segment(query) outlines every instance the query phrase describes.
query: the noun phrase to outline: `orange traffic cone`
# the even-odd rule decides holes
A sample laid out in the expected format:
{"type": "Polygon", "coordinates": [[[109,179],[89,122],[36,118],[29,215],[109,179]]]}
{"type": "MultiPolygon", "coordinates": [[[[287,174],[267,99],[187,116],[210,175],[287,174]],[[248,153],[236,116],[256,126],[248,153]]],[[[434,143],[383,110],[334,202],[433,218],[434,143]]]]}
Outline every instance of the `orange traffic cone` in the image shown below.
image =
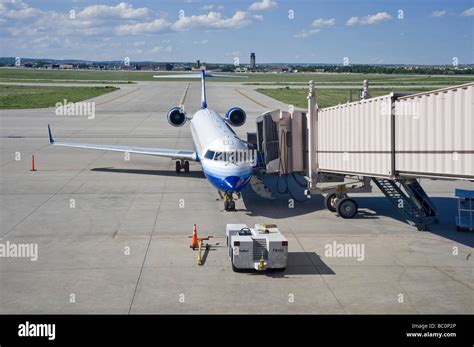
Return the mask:
{"type": "Polygon", "coordinates": [[[199,247],[198,241],[197,230],[196,224],[194,224],[193,232],[192,237],[191,243],[190,247],[194,249],[199,247]]]}

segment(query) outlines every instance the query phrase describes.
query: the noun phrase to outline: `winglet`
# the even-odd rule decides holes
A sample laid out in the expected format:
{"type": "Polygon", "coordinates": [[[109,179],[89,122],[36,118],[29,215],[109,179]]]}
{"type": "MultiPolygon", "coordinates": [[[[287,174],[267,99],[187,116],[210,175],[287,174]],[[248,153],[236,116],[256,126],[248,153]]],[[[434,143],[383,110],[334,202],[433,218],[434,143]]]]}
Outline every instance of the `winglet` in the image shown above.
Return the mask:
{"type": "Polygon", "coordinates": [[[50,126],[48,123],[48,127],[49,139],[50,144],[54,144],[55,141],[54,140],[52,136],[51,129],[50,130],[50,126]]]}

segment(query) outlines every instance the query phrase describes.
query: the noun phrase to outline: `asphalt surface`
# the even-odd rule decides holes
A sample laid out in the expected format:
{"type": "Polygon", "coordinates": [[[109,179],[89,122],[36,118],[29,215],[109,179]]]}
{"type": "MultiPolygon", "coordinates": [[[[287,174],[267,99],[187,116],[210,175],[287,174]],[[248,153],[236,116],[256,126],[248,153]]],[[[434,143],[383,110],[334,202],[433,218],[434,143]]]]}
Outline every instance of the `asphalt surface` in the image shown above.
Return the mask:
{"type": "MultiPolygon", "coordinates": [[[[51,124],[55,138],[62,141],[193,149],[189,126],[175,128],[168,125],[165,115],[170,108],[179,104],[188,82],[161,82],[119,86],[122,90],[90,100],[96,102],[96,115],[93,120],[83,116],[57,116],[54,109],[0,110],[0,244],[36,244],[39,250],[37,262],[26,258],[0,258],[0,313],[341,313],[474,313],[474,233],[455,231],[456,202],[454,188],[474,189],[473,183],[421,180],[439,210],[441,223],[432,226],[431,231],[421,232],[404,222],[389,202],[375,187],[373,193],[353,196],[361,209],[356,219],[344,220],[324,208],[323,197],[317,196],[290,209],[289,195],[278,195],[275,201],[263,200],[248,187],[236,204],[237,212],[225,212],[216,192],[203,176],[199,164],[192,164],[190,174],[175,174],[172,160],[149,156],[131,155],[129,162],[119,153],[50,146],[48,142],[47,124],[51,124]],[[225,223],[276,223],[289,241],[289,261],[286,271],[279,273],[233,273],[225,244],[225,223]],[[197,224],[199,237],[212,236],[203,267],[196,264],[197,253],[189,248],[193,224],[197,224]],[[325,248],[334,243],[364,245],[363,257],[330,257],[325,248]],[[31,154],[35,154],[36,172],[31,171],[31,154]]],[[[257,86],[207,82],[208,105],[222,114],[232,106],[240,106],[248,112],[248,123],[235,131],[242,136],[255,129],[254,118],[266,110],[289,107],[252,90],[257,86]]],[[[185,102],[185,108],[190,114],[199,107],[199,83],[191,83],[185,102]]],[[[299,198],[304,197],[293,183],[293,192],[299,198]]],[[[269,187],[275,192],[275,180],[268,180],[269,187]]]]}

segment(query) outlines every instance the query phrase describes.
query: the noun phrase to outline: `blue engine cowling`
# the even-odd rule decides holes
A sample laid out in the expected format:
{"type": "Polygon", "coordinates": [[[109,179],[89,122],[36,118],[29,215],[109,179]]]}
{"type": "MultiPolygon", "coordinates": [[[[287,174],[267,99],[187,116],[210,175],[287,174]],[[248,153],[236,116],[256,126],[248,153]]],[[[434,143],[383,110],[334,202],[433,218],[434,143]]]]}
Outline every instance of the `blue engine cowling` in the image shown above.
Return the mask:
{"type": "Polygon", "coordinates": [[[237,126],[235,127],[241,126],[245,123],[246,119],[246,114],[244,110],[238,107],[233,107],[227,111],[225,119],[227,123],[228,123],[233,126],[237,126]]]}
{"type": "Polygon", "coordinates": [[[187,117],[185,112],[179,107],[172,107],[174,108],[170,109],[167,115],[167,119],[170,125],[174,126],[175,127],[179,127],[185,124],[187,120],[187,117]]]}

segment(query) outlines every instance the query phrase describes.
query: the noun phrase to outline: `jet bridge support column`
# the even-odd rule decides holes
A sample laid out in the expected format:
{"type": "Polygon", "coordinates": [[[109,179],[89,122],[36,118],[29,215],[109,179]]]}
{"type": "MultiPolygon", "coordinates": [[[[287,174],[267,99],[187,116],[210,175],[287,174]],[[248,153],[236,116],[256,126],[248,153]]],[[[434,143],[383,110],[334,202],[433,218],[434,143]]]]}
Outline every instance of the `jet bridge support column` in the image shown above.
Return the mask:
{"type": "Polygon", "coordinates": [[[309,87],[307,99],[308,101],[308,111],[306,117],[306,154],[305,152],[306,158],[306,179],[308,183],[308,188],[304,193],[309,196],[317,190],[316,186],[317,182],[318,169],[317,148],[317,137],[318,121],[317,117],[318,107],[314,86],[312,79],[309,83],[309,87]]]}

